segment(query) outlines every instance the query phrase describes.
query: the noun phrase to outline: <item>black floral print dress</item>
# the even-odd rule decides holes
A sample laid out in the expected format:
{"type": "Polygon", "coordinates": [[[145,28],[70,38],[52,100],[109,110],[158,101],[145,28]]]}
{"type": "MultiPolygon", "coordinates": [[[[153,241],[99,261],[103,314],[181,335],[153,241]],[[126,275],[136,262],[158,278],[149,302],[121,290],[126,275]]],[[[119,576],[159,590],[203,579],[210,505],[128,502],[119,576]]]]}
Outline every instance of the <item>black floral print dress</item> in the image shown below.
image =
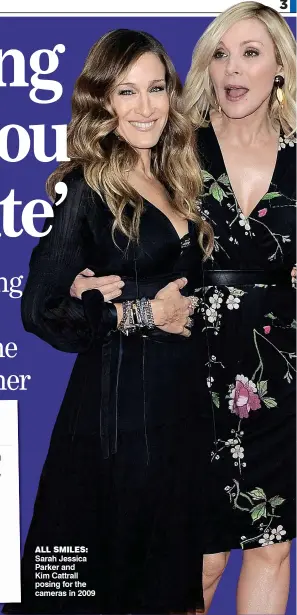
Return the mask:
{"type": "Polygon", "coordinates": [[[289,540],[295,535],[295,335],[296,328],[294,295],[290,273],[295,261],[295,226],[296,140],[280,136],[278,157],[269,189],[248,217],[243,215],[231,186],[216,136],[211,125],[197,132],[198,149],[204,176],[205,194],[199,205],[202,215],[214,226],[215,246],[212,258],[203,264],[203,283],[196,291],[199,300],[198,315],[208,348],[207,381],[211,398],[213,439],[207,493],[208,523],[205,553],[214,553],[237,548],[254,548],[289,540]]]}

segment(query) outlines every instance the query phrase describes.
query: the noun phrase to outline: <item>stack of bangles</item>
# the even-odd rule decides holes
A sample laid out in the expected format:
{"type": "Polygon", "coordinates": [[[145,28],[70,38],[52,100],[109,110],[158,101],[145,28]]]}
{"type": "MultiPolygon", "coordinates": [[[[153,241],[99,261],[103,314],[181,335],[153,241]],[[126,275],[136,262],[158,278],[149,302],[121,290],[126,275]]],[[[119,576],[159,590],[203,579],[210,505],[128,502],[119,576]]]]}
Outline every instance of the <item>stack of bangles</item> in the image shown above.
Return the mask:
{"type": "Polygon", "coordinates": [[[131,333],[134,333],[140,329],[153,329],[155,326],[151,303],[149,299],[145,298],[137,299],[133,301],[126,301],[122,303],[123,311],[123,317],[117,329],[127,336],[131,333]]]}
{"type": "MultiPolygon", "coordinates": [[[[142,329],[151,330],[155,328],[154,318],[150,299],[145,298],[129,301],[125,301],[122,303],[123,311],[123,317],[117,329],[127,336],[131,333],[134,333],[142,329]]],[[[192,296],[188,298],[191,300],[191,307],[193,311],[197,305],[198,301],[196,297],[192,296]]],[[[192,319],[189,319],[189,326],[192,326],[192,319]]]]}

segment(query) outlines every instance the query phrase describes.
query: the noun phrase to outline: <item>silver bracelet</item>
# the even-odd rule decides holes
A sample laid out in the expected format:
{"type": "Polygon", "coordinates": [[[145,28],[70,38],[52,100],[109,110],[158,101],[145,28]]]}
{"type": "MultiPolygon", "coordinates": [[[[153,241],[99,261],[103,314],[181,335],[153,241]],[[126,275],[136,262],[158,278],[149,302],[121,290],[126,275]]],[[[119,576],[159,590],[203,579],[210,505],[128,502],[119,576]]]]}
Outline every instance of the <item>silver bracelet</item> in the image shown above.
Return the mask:
{"type": "Polygon", "coordinates": [[[132,307],[132,302],[130,301],[126,301],[122,303],[123,311],[123,316],[118,326],[118,330],[120,331],[127,336],[130,332],[134,332],[136,329],[135,324],[134,326],[132,307]]]}
{"type": "Polygon", "coordinates": [[[155,325],[152,308],[151,301],[145,298],[140,299],[140,307],[142,318],[143,318],[144,326],[149,329],[154,329],[155,325]]]}
{"type": "Polygon", "coordinates": [[[152,330],[155,326],[151,302],[149,299],[143,298],[141,300],[137,299],[134,301],[127,301],[123,302],[123,316],[121,321],[118,326],[118,330],[127,336],[131,333],[135,333],[137,330],[146,328],[152,330]]]}

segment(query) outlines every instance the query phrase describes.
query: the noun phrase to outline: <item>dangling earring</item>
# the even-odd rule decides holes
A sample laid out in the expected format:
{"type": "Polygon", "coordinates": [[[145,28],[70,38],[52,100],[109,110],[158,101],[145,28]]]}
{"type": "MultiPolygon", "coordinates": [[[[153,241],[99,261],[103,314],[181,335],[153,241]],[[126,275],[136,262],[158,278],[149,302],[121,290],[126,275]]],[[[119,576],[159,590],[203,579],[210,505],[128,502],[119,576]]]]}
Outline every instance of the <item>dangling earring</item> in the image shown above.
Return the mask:
{"type": "Polygon", "coordinates": [[[215,102],[216,108],[217,106],[218,113],[220,113],[221,115],[222,109],[220,105],[217,100],[216,98],[215,102]]]}
{"type": "Polygon", "coordinates": [[[274,85],[277,87],[276,94],[277,99],[281,107],[283,106],[284,98],[284,94],[282,90],[282,88],[284,84],[284,77],[281,75],[276,75],[274,81],[274,85]]]}
{"type": "Polygon", "coordinates": [[[117,127],[113,132],[113,133],[119,141],[123,140],[117,130],[117,127]]]}

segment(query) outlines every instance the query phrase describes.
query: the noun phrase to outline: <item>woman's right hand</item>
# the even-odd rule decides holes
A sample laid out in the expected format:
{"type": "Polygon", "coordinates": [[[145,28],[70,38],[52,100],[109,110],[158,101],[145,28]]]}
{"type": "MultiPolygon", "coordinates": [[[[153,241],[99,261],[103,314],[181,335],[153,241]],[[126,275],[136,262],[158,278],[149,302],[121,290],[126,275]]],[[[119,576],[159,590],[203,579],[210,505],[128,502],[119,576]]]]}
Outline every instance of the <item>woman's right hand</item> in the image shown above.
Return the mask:
{"type": "Polygon", "coordinates": [[[70,296],[80,299],[83,292],[87,290],[96,289],[100,291],[104,297],[104,301],[110,301],[120,296],[122,293],[121,289],[124,285],[124,283],[119,276],[115,275],[96,277],[93,271],[87,268],[79,273],[74,280],[70,289],[70,296]]]}
{"type": "MultiPolygon", "coordinates": [[[[180,290],[186,286],[187,282],[187,278],[182,278],[171,282],[159,291],[151,302],[155,326],[168,333],[177,334],[187,337],[191,335],[189,328],[187,328],[190,324],[190,315],[193,314],[193,307],[190,299],[181,295],[180,290]]],[[[118,324],[122,321],[123,315],[123,305],[120,303],[113,302],[117,310],[118,324]]]]}
{"type": "Polygon", "coordinates": [[[189,318],[193,311],[190,299],[181,295],[180,290],[186,286],[187,282],[187,278],[182,278],[171,282],[157,293],[155,297],[151,302],[155,325],[162,330],[169,333],[178,334],[187,337],[191,336],[191,332],[187,327],[189,324],[189,318]]]}

